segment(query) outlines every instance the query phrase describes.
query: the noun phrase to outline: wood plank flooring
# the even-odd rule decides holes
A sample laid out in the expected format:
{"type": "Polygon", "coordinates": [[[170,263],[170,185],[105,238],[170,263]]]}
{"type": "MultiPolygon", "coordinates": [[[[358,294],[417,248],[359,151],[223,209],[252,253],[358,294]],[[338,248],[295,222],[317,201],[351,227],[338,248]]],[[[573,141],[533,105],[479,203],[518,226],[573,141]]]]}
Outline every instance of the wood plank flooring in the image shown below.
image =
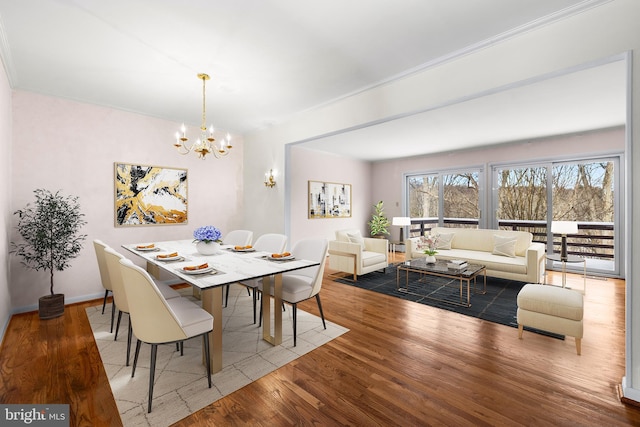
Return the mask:
{"type": "MultiPolygon", "coordinates": [[[[475,426],[605,426],[640,425],[640,408],[621,403],[616,391],[624,372],[624,281],[589,278],[585,305],[585,331],[581,356],[576,356],[574,339],[569,337],[564,341],[525,332],[523,340],[518,339],[516,329],[389,297],[325,279],[321,294],[325,316],[332,321],[349,328],[350,332],[180,421],[175,426],[218,425],[285,426],[292,425],[415,426],[438,425],[475,426]]],[[[70,403],[72,426],[119,426],[121,422],[85,313],[85,308],[101,300],[67,306],[64,317],[41,322],[36,313],[19,314],[12,318],[0,351],[0,402],[5,403],[70,403]]],[[[315,300],[301,304],[301,309],[318,314],[315,300]]],[[[568,286],[582,287],[581,277],[569,275],[568,286]]],[[[560,284],[560,273],[551,273],[550,280],[560,284]]]]}

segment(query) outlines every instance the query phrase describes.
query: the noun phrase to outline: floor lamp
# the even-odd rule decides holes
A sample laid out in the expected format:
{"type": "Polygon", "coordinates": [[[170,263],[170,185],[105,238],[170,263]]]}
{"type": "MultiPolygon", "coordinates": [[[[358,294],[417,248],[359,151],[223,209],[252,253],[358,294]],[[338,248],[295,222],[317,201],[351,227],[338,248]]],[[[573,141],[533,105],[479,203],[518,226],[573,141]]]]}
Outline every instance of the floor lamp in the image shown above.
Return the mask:
{"type": "Polygon", "coordinates": [[[572,234],[577,234],[578,230],[578,226],[577,222],[571,221],[552,221],[551,230],[552,233],[561,235],[561,253],[560,255],[561,261],[566,262],[568,258],[567,247],[567,235],[572,234]]]}
{"type": "Polygon", "coordinates": [[[409,217],[393,217],[392,221],[392,225],[396,226],[400,226],[400,237],[399,242],[402,243],[404,242],[404,227],[407,226],[411,225],[411,218],[409,217]]]}

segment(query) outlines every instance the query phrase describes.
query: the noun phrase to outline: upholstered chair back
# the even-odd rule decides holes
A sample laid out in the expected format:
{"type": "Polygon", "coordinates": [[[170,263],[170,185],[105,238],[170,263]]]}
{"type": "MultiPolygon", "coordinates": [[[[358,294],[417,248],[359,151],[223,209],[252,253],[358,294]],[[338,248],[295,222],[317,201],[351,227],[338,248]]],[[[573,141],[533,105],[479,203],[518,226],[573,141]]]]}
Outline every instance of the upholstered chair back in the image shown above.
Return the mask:
{"type": "Polygon", "coordinates": [[[312,297],[320,291],[322,284],[322,280],[328,248],[328,243],[326,239],[305,239],[296,243],[292,250],[292,254],[297,258],[320,262],[319,266],[310,267],[293,271],[289,273],[283,273],[283,280],[286,280],[286,277],[297,277],[304,276],[308,278],[309,289],[310,293],[305,299],[312,297]]]}
{"type": "Polygon", "coordinates": [[[246,246],[251,244],[253,239],[253,232],[249,230],[233,230],[228,233],[223,239],[223,244],[227,245],[242,246],[246,246]]]}
{"type": "Polygon", "coordinates": [[[176,316],[155,284],[153,280],[145,270],[137,266],[127,259],[120,260],[122,277],[134,334],[139,340],[149,343],[158,343],[178,341],[188,338],[178,321],[176,316]]]}
{"type": "Polygon", "coordinates": [[[285,250],[288,239],[286,235],[273,233],[260,235],[253,245],[253,248],[257,251],[263,251],[273,253],[281,253],[285,250]]]}
{"type": "Polygon", "coordinates": [[[104,251],[108,246],[100,240],[95,239],[93,242],[99,269],[101,280],[102,285],[104,289],[110,291],[112,290],[112,286],[105,260],[104,251]]]}
{"type": "Polygon", "coordinates": [[[113,287],[112,291],[114,300],[117,308],[124,313],[129,313],[129,306],[127,300],[121,271],[120,260],[125,259],[125,257],[114,250],[110,247],[107,247],[104,251],[105,260],[111,282],[113,287]]]}

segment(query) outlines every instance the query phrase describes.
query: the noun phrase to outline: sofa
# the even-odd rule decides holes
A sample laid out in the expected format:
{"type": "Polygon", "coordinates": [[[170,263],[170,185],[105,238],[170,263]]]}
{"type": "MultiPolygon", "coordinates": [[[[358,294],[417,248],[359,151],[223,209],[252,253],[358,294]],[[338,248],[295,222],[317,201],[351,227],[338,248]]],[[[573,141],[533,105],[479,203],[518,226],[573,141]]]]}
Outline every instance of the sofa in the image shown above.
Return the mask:
{"type": "Polygon", "coordinates": [[[338,272],[338,274],[345,273],[351,276],[355,282],[358,276],[380,270],[384,271],[388,265],[388,252],[389,244],[387,239],[377,238],[363,237],[360,231],[356,229],[347,229],[335,231],[335,240],[329,241],[328,251],[329,255],[329,268],[338,272]]]}
{"type": "MultiPolygon", "coordinates": [[[[430,236],[437,236],[436,258],[446,260],[461,259],[474,264],[486,265],[486,274],[490,276],[529,283],[543,283],[544,279],[546,252],[545,244],[532,241],[533,235],[528,232],[485,229],[455,228],[435,227],[430,231],[430,236]]],[[[410,243],[407,247],[407,259],[425,257],[423,246],[425,239],[421,237],[409,238],[410,243]]]]}

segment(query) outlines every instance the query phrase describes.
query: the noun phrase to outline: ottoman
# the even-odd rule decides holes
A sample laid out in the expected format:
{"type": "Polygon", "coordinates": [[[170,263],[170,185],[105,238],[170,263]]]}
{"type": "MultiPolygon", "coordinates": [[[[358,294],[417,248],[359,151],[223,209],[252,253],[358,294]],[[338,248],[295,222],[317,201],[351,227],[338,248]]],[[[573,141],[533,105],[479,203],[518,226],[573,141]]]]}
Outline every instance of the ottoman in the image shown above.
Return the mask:
{"type": "Polygon", "coordinates": [[[517,311],[518,335],[521,340],[524,326],[564,335],[575,337],[577,355],[581,355],[581,340],[583,336],[583,294],[570,289],[546,285],[534,284],[526,284],[519,292],[517,298],[517,311]]]}

